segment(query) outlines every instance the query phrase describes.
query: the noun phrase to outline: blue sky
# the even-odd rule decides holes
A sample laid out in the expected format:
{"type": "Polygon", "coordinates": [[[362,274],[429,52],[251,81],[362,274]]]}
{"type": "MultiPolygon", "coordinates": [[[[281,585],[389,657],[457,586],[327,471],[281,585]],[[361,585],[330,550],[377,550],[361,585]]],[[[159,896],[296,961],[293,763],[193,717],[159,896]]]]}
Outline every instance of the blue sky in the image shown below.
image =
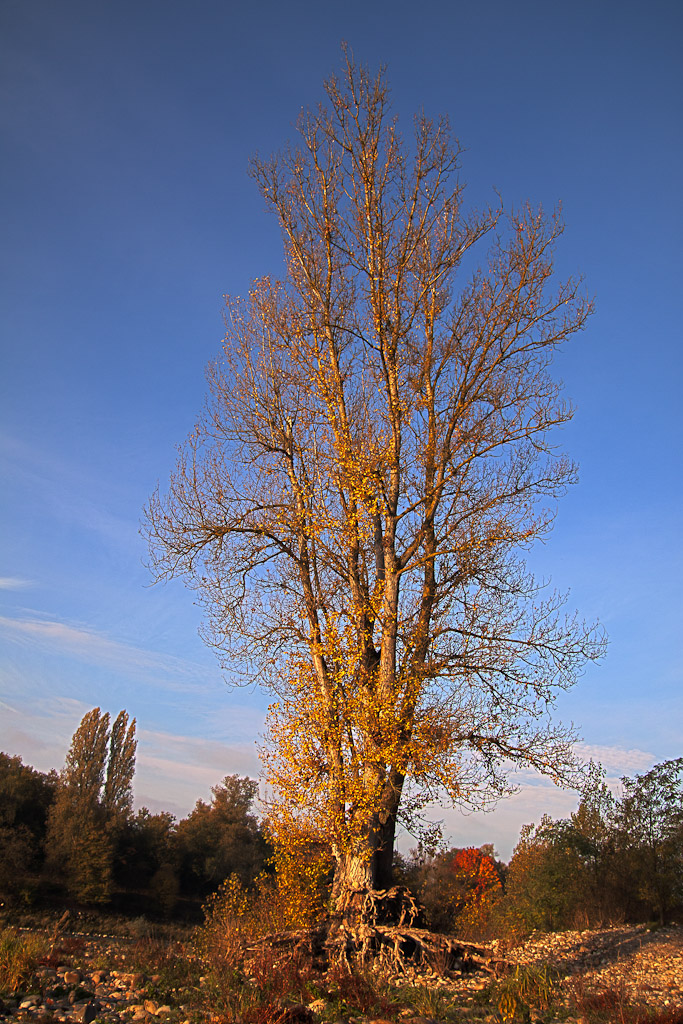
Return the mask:
{"type": "MultiPolygon", "coordinates": [[[[578,723],[585,753],[602,760],[613,779],[682,753],[681,652],[681,331],[680,322],[683,8],[678,1],[579,0],[571,5],[523,0],[292,3],[158,0],[5,0],[0,9],[2,264],[0,398],[0,748],[42,769],[60,767],[81,714],[96,704],[115,713],[123,706],[139,720],[137,803],[183,815],[228,772],[258,774],[255,744],[267,698],[255,691],[229,690],[196,632],[201,615],[180,583],[150,588],[138,526],[144,501],[173,464],[174,448],[192,426],[204,394],[204,368],[221,342],[223,294],[244,294],[253,278],[282,270],[278,229],[247,173],[249,156],[279,149],[291,138],[298,111],[322,99],[322,81],[341,64],[340,41],[347,40],[359,62],[386,66],[395,111],[407,132],[414,112],[447,113],[466,151],[462,172],[472,204],[490,200],[496,187],[507,202],[562,203],[567,228],[556,259],[559,274],[582,273],[598,307],[588,330],[573,340],[556,365],[578,412],[561,441],[581,465],[581,481],[561,504],[556,530],[531,559],[588,619],[600,618],[610,634],[610,654],[559,702],[559,717],[578,723]]],[[[485,817],[438,812],[454,844],[492,842],[508,857],[521,823],[570,811],[576,798],[522,774],[520,794],[485,817]]]]}

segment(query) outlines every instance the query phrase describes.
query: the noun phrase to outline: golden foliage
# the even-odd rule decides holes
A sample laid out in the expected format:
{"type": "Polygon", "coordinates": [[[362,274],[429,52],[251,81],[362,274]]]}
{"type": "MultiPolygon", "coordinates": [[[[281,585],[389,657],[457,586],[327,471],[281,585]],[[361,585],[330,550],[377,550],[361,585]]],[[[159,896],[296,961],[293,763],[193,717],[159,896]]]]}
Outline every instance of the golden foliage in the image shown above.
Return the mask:
{"type": "Polygon", "coordinates": [[[234,680],[240,671],[273,689],[267,777],[294,820],[331,842],[341,884],[376,884],[386,872],[407,779],[415,806],[445,794],[454,803],[479,807],[508,791],[509,763],[525,763],[560,781],[572,775],[571,732],[552,725],[549,716],[557,690],[571,686],[584,663],[602,653],[601,635],[562,613],[559,596],[542,598],[519,553],[552,528],[554,501],[576,477],[573,465],[554,450],[551,431],[572,416],[548,370],[555,350],[586,323],[592,308],[572,279],[553,287],[553,249],[563,230],[561,218],[530,207],[465,212],[458,174],[460,151],[446,122],[417,117],[413,146],[404,146],[390,111],[387,84],[347,60],[344,78],[326,83],[328,104],[299,121],[300,147],[253,165],[253,175],[281,225],[287,268],[285,281],[257,280],[245,301],[229,301],[223,356],[208,369],[209,401],[181,453],[167,495],[154,494],[147,511],[151,558],[159,579],[182,574],[198,591],[208,613],[206,633],[234,680]]]}
{"type": "Polygon", "coordinates": [[[246,941],[274,932],[311,927],[325,915],[329,901],[329,881],[332,863],[329,847],[313,842],[301,835],[291,835],[286,845],[275,839],[271,873],[262,872],[251,886],[246,886],[236,873],[229,876],[209,898],[203,908],[205,919],[195,938],[195,952],[203,960],[214,965],[237,963],[241,948],[246,941]]]}

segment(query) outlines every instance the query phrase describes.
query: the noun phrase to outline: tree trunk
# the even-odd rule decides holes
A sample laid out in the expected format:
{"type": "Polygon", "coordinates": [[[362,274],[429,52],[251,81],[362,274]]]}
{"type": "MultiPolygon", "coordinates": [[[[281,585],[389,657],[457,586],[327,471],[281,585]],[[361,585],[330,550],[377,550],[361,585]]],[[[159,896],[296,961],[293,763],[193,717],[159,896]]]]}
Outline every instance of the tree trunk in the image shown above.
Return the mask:
{"type": "Polygon", "coordinates": [[[389,889],[393,883],[393,860],[396,825],[405,776],[395,768],[391,768],[383,793],[375,827],[375,832],[377,839],[375,855],[375,865],[374,888],[381,889],[389,889]]]}
{"type": "Polygon", "coordinates": [[[392,790],[391,797],[382,800],[383,807],[373,816],[365,850],[353,852],[339,852],[335,866],[332,893],[333,916],[342,927],[354,929],[361,908],[369,891],[386,890],[392,887],[392,871],[396,818],[400,794],[392,790]]]}
{"type": "Polygon", "coordinates": [[[336,860],[334,872],[332,891],[332,901],[334,909],[338,912],[346,904],[349,894],[359,891],[366,891],[375,887],[374,866],[375,856],[369,853],[362,855],[351,853],[340,853],[336,860]]]}

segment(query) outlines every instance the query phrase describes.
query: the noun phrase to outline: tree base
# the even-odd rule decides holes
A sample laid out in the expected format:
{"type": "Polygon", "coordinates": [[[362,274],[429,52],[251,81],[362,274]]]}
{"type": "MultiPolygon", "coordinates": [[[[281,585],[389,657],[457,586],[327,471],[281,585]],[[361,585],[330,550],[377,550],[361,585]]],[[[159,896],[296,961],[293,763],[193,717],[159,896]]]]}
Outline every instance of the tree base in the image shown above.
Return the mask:
{"type": "Polygon", "coordinates": [[[476,971],[494,974],[499,963],[484,946],[464,941],[453,936],[433,932],[421,927],[422,909],[408,889],[397,887],[387,890],[356,890],[349,892],[344,902],[327,922],[319,928],[267,935],[245,949],[247,958],[266,947],[283,956],[294,955],[306,961],[323,974],[332,965],[376,964],[394,975],[408,974],[446,977],[476,971]]]}

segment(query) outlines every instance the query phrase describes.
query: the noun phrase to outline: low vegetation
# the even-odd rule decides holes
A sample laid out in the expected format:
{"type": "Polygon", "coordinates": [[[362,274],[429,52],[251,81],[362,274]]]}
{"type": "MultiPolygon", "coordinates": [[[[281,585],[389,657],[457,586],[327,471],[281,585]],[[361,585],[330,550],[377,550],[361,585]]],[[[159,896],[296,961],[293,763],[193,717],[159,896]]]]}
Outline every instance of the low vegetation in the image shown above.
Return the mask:
{"type": "Polygon", "coordinates": [[[24,988],[30,981],[37,966],[41,959],[47,955],[48,948],[46,938],[32,934],[23,934],[12,928],[5,928],[0,933],[0,992],[10,992],[24,988]]]}
{"type": "Polygon", "coordinates": [[[190,815],[177,823],[170,814],[133,813],[130,790],[134,766],[134,737],[124,711],[109,728],[109,717],[95,709],[85,717],[73,739],[64,772],[44,775],[8,754],[0,754],[0,994],[11,1010],[21,993],[44,990],[40,971],[72,962],[86,973],[97,968],[136,971],[145,975],[143,998],[168,1007],[172,1023],[311,1024],[363,1018],[396,1022],[418,1016],[446,1022],[586,1021],[592,1024],[683,1024],[683,1013],[668,1006],[657,1009],[616,984],[586,985],[581,975],[563,979],[551,963],[504,968],[504,951],[531,933],[592,928],[625,922],[649,922],[653,929],[683,916],[683,758],[662,763],[641,776],[622,780],[622,797],[613,797],[598,767],[591,770],[576,811],[567,819],[542,821],[524,828],[509,865],[500,862],[492,846],[430,851],[420,848],[394,859],[395,880],[415,893],[423,909],[422,926],[480,944],[498,939],[497,974],[458,991],[423,974],[398,979],[385,962],[325,962],[320,939],[330,904],[332,860],[328,845],[300,834],[291,846],[272,840],[268,819],[259,819],[254,808],[256,783],[231,775],[213,788],[211,803],[199,801],[190,815]],[[87,826],[101,832],[101,843],[70,845],[69,836],[78,834],[64,809],[89,772],[92,780],[87,826]],[[119,951],[86,958],[84,933],[104,933],[119,951]],[[70,907],[69,933],[57,934],[54,922],[70,907]],[[93,858],[82,885],[77,878],[90,848],[93,858]],[[294,932],[309,935],[308,944],[281,938],[294,932]]]}
{"type": "Polygon", "coordinates": [[[588,1024],[683,1024],[682,1008],[648,1005],[644,998],[634,998],[623,985],[587,984],[582,976],[566,979],[549,963],[517,966],[471,988],[416,975],[410,984],[369,963],[334,964],[323,968],[300,950],[278,951],[277,944],[264,944],[246,958],[233,946],[233,955],[210,959],[206,947],[200,956],[195,942],[151,936],[132,941],[108,940],[107,953],[95,952],[83,936],[62,935],[52,949],[47,935],[25,934],[9,928],[0,933],[0,1003],[8,1014],[27,991],[40,992],[45,987],[35,972],[47,966],[64,965],[83,971],[83,983],[72,987],[78,998],[87,998],[92,987],[91,976],[97,970],[139,973],[141,987],[135,998],[168,1008],[162,1018],[170,1024],[233,1024],[330,1024],[341,1021],[415,1022],[425,1018],[445,1024],[559,1024],[565,1022],[588,1024]]]}

